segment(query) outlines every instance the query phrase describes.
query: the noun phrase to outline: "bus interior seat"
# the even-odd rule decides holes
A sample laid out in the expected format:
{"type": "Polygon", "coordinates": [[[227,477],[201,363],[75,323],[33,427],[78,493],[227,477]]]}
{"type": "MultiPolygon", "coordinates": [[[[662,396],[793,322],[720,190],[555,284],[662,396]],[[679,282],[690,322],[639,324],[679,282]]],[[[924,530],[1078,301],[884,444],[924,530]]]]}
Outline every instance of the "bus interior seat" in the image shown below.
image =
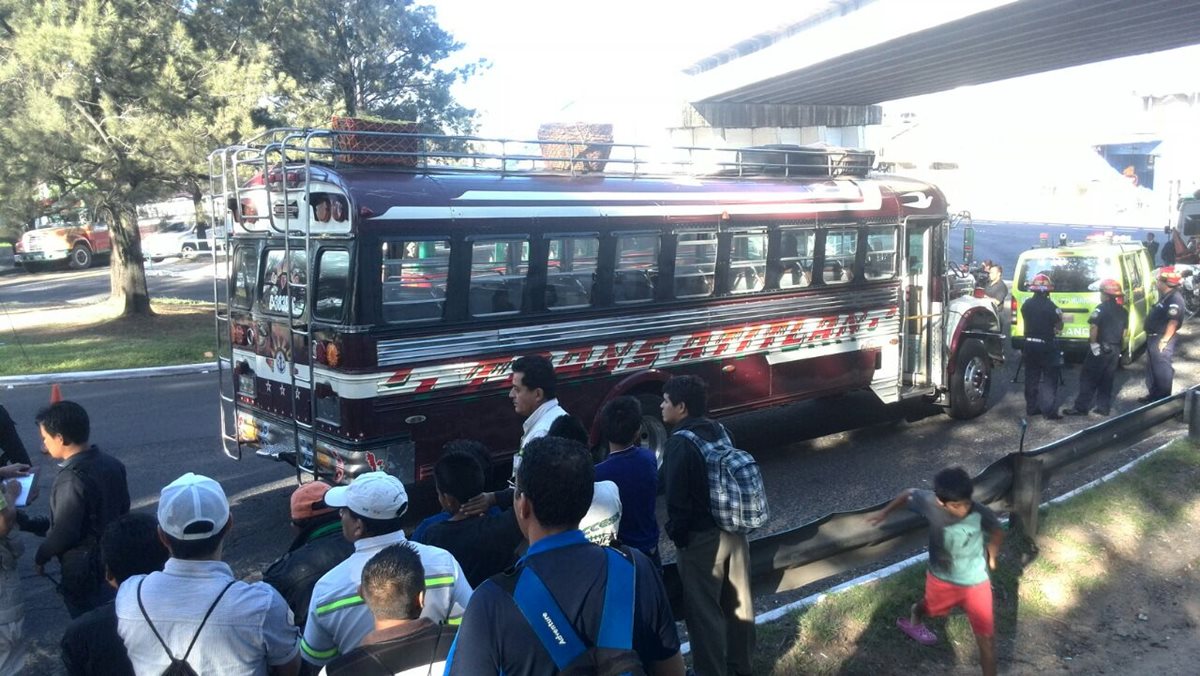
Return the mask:
{"type": "Polygon", "coordinates": [[[646,270],[617,270],[614,276],[614,302],[627,302],[653,299],[654,286],[646,270]]]}

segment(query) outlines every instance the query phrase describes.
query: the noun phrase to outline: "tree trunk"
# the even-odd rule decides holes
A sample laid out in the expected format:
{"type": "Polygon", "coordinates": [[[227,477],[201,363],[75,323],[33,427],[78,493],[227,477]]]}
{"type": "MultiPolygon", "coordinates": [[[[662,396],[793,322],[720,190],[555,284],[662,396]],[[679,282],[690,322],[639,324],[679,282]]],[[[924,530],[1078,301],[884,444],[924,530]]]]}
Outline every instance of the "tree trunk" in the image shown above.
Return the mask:
{"type": "Polygon", "coordinates": [[[112,238],[112,251],[110,275],[110,299],[122,307],[121,317],[154,315],[150,304],[136,211],[133,207],[125,205],[112,205],[107,210],[111,216],[110,231],[112,238]]]}

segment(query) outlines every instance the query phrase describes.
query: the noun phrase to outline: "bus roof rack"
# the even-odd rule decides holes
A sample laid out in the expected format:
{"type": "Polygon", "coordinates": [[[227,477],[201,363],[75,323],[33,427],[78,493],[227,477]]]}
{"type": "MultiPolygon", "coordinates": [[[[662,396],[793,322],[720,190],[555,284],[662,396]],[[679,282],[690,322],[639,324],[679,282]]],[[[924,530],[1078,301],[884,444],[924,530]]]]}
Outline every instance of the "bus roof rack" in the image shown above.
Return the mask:
{"type": "Polygon", "coordinates": [[[830,146],[777,144],[738,148],[698,147],[667,147],[597,142],[593,140],[526,140],[356,129],[281,128],[267,131],[241,145],[242,149],[279,153],[283,162],[312,162],[342,167],[386,168],[417,173],[482,172],[506,174],[665,176],[679,175],[735,177],[803,178],[865,177],[873,168],[875,156],[873,151],[830,146]]]}

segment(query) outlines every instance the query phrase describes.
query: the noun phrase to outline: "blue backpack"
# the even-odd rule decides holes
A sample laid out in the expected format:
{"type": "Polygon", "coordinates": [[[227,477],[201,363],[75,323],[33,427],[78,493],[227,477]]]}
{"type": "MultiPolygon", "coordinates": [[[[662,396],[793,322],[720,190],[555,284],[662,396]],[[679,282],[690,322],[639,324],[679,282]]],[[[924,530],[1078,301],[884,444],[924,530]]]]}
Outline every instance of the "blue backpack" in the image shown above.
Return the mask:
{"type": "Polygon", "coordinates": [[[633,621],[635,597],[635,565],[632,553],[605,546],[607,562],[607,579],[599,633],[594,645],[585,643],[535,571],[527,567],[519,568],[516,573],[492,578],[512,595],[515,603],[563,676],[646,676],[640,656],[632,648],[633,621]]]}

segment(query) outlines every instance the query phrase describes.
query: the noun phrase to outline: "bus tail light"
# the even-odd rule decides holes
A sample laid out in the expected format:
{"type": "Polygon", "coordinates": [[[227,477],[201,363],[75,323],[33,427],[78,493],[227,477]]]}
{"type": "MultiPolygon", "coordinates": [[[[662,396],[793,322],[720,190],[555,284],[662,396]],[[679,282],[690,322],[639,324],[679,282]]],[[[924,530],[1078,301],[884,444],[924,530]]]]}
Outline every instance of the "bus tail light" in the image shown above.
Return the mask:
{"type": "Polygon", "coordinates": [[[1018,304],[1016,298],[1012,297],[1010,300],[1010,314],[1011,312],[1010,321],[1011,323],[1015,323],[1017,319],[1018,313],[1018,304]]]}

